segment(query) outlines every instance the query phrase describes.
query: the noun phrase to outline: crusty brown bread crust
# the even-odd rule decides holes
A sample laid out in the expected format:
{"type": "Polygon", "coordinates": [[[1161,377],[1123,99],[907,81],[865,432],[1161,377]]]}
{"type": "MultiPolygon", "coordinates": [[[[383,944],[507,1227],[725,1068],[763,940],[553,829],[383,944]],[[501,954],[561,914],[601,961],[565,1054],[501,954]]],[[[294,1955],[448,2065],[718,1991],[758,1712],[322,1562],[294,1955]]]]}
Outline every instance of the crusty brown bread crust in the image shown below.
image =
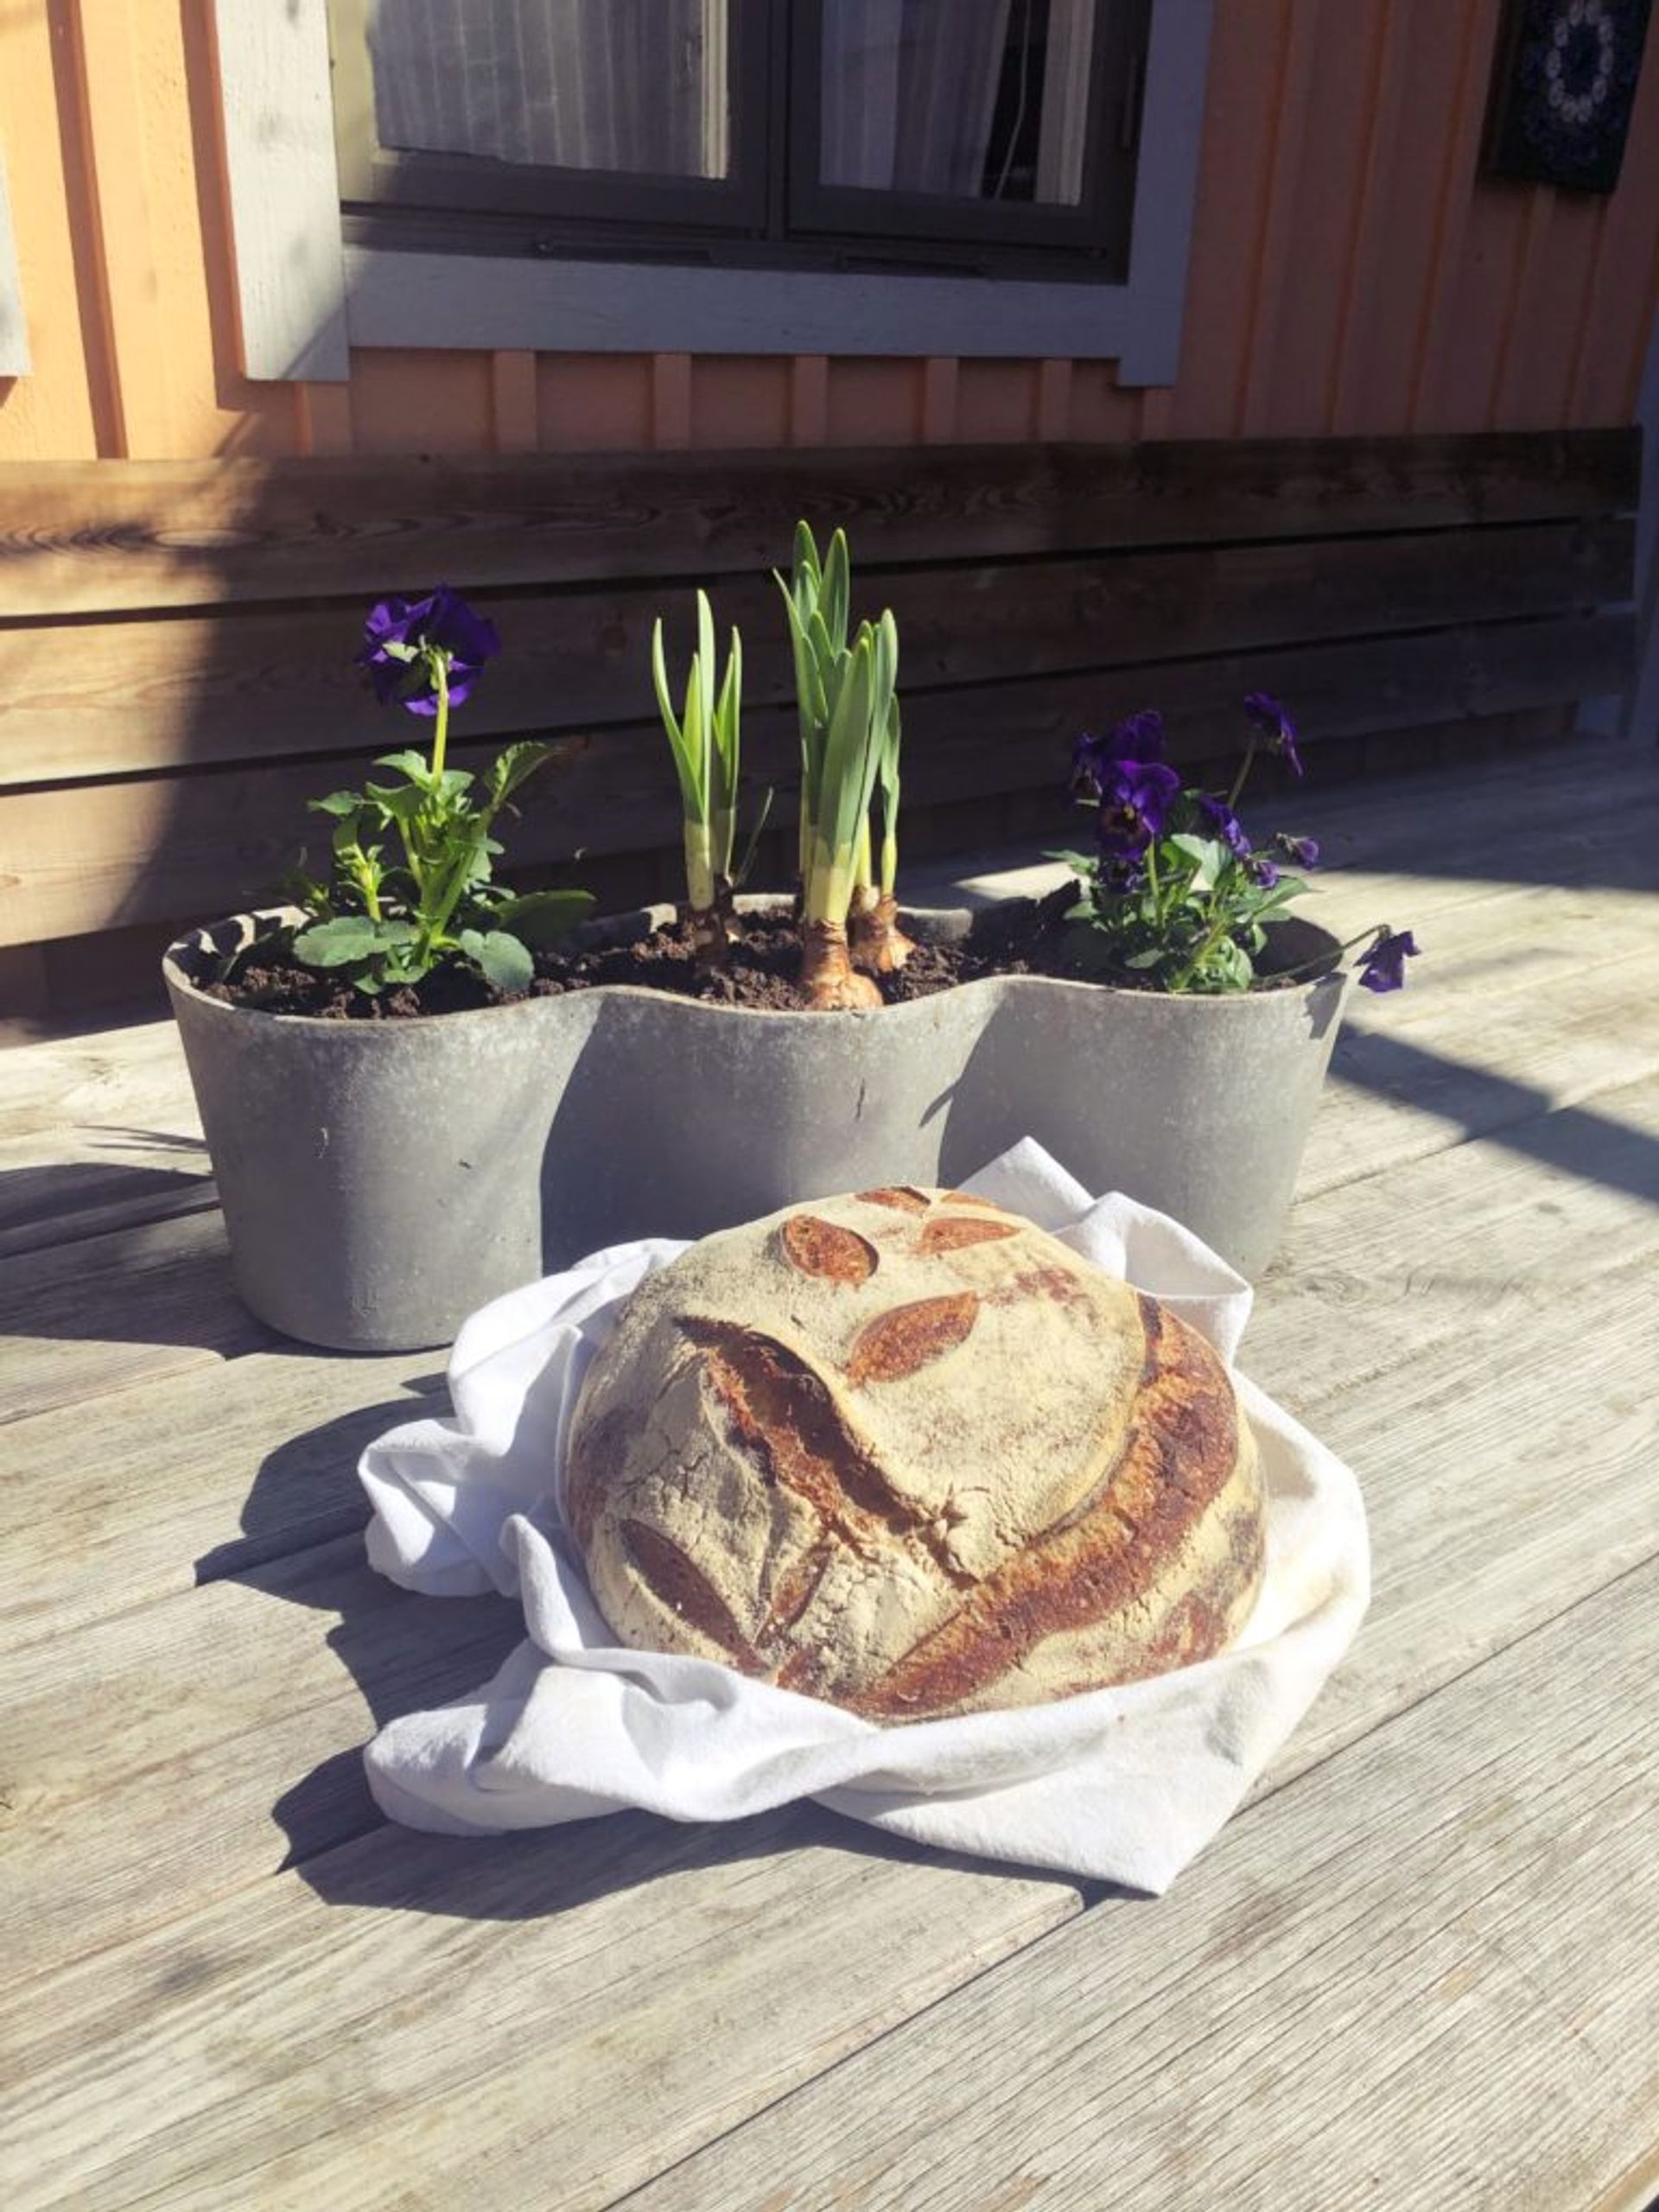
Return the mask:
{"type": "Polygon", "coordinates": [[[703,1240],[639,1287],[588,1375],[569,1438],[563,1507],[601,1611],[624,1644],[702,1656],[887,1723],[1033,1704],[1211,1657],[1240,1630],[1259,1590],[1264,1560],[1264,1502],[1254,1443],[1224,1366],[1210,1345],[1172,1313],[1092,1267],[1034,1226],[978,1198],[905,1186],[812,1203],[703,1240]]]}

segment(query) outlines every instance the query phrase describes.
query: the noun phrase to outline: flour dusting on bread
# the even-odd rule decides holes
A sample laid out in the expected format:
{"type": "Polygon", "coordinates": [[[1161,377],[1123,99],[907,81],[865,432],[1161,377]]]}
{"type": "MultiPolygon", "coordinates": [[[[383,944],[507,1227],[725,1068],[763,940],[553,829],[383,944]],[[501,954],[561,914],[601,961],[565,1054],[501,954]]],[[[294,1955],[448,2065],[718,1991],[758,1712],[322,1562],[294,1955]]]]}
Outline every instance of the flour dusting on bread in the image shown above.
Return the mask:
{"type": "Polygon", "coordinates": [[[1238,1633],[1255,1600],[1264,1568],[1264,1503],[1254,1445],[1225,1367],[1211,1346],[1170,1311],[1093,1267],[1030,1223],[965,1194],[898,1186],[804,1205],[701,1241],[636,1290],[585,1382],[568,1450],[564,1508],[601,1611],[624,1643],[705,1656],[885,1722],[1028,1705],[1211,1657],[1238,1633]]]}

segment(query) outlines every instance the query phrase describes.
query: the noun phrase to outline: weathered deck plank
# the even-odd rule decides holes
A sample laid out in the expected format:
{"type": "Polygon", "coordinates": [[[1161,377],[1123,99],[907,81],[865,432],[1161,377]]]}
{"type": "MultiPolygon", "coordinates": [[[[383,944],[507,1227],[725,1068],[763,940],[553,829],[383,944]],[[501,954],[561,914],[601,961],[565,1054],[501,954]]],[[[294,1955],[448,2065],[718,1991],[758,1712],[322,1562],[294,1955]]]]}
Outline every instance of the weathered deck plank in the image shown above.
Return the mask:
{"type": "Polygon", "coordinates": [[[523,1633],[518,1609],[493,1598],[427,1606],[372,1573],[355,1537],[90,1626],[71,1642],[38,1644],[9,1657],[0,1719],[0,1773],[8,1777],[0,1828],[0,1946],[16,1980],[118,1943],[381,1823],[363,1776],[358,1748],[379,1716],[442,1703],[485,1681],[523,1633]],[[175,1847],[181,1804],[192,1806],[188,1851],[175,1847]],[[73,1714],[97,1712],[96,1732],[73,1726],[73,1714]]]}
{"type": "MultiPolygon", "coordinates": [[[[1659,1741],[1647,1719],[1648,1687],[1659,1656],[1659,1565],[1606,1588],[1236,1824],[1179,1891],[1154,1911],[1108,1904],[1078,1920],[627,2201],[630,2212],[963,2211],[971,2206],[1138,2208],[1175,2202],[1341,2208],[1385,2202],[1393,2212],[1506,2212],[1517,2203],[1584,2204],[1618,2178],[1655,2120],[1659,1954],[1629,1939],[1659,1910],[1659,1858],[1649,1847],[1659,1741]]],[[[531,2202],[525,2151],[511,2139],[496,2145],[494,2202],[531,2202]]]]}
{"type": "MultiPolygon", "coordinates": [[[[435,1355],[352,1363],[283,1349],[229,1311],[215,1218],[168,1218],[165,1190],[61,1184],[65,1204],[24,1209],[0,1299],[13,1389],[0,1515],[18,1642],[0,1684],[0,1932],[14,1975],[0,1999],[0,2172],[10,2205],[358,2207],[448,2202],[680,2212],[1228,2201],[1474,2212],[1519,2202],[1637,2212],[1659,2130],[1654,1954],[1638,1942],[1659,1900],[1643,1821],[1659,1784],[1647,1688],[1659,1650],[1653,1276],[1659,1253],[1659,1058],[1652,1052],[1657,763],[1624,749],[1367,794],[1321,794],[1306,824],[1358,862],[1320,913],[1433,924],[1407,995],[1356,1007],[1356,1082],[1332,1082],[1286,1254],[1263,1286],[1243,1364],[1361,1469],[1373,1522],[1377,1599],[1357,1645],[1244,1815],[1161,1906],[1096,1905],[1076,1885],[909,1853],[805,1807],[726,1832],[629,1818],[483,1847],[371,1830],[353,1749],[378,1716],[457,1690],[486,1671],[510,1611],[406,1600],[357,1566],[356,1445],[385,1424],[433,1407],[435,1355]],[[1592,830],[1562,827],[1591,757],[1609,763],[1592,830]]],[[[0,1052],[0,1168],[50,1169],[64,1112],[82,1164],[122,1128],[123,1052],[160,1136],[185,1094],[170,1029],[0,1052]]]]}
{"type": "Polygon", "coordinates": [[[0,1649],[65,1633],[96,1618],[360,1529],[367,1510],[353,1469],[361,1446],[385,1428],[430,1409],[443,1373],[429,1355],[388,1354],[346,1359],[296,1351],[257,1351],[223,1365],[168,1376],[9,1426],[7,1462],[0,1475],[0,1540],[11,1567],[0,1617],[0,1649]]]}
{"type": "MultiPolygon", "coordinates": [[[[1588,1342],[1570,1399],[1558,1390],[1551,1362],[1563,1305],[1631,1304],[1659,1255],[1659,1209],[1630,1205],[1628,1188],[1659,1159],[1659,1080],[1618,1101],[1622,1143],[1573,1125],[1541,1135],[1538,1156],[1476,1145],[1303,1207],[1294,1256],[1267,1285],[1245,1344],[1248,1369],[1365,1471],[1379,1564],[1377,1598],[1361,1645],[1274,1770],[1275,1779],[1300,1771],[1659,1545],[1646,1505],[1654,1424],[1628,1388],[1631,1363],[1659,1363],[1659,1327],[1588,1342]],[[1497,1413],[1466,1387],[1469,1372],[1503,1361],[1526,1378],[1497,1413]],[[1574,1462],[1573,1494],[1548,1480],[1550,1467],[1574,1462]]],[[[326,1761],[360,1743],[378,1715],[409,1709],[433,1693],[404,1645],[429,1641],[450,1694],[484,1678],[493,1630],[462,1629],[447,1605],[416,1605],[366,1573],[350,1535],[317,1551],[143,1605],[14,1654],[0,1701],[0,1771],[29,1777],[17,1789],[3,1859],[10,1893],[0,1925],[16,1972],[71,1955],[198,1906],[232,1878],[258,1879],[283,1857],[270,1808],[326,1761]],[[198,1853],[155,1859],[154,1836],[204,1770],[215,1778],[198,1853]],[[84,1873],[70,1940],[52,1917],[62,1848],[73,1840],[84,1873]],[[105,1719],[95,1762],[60,1732],[62,1709],[99,1699],[105,1719]],[[219,1649],[258,1653],[258,1664],[213,1673],[219,1649]],[[307,1607],[344,1617],[327,1635],[307,1607]],[[176,1713],[188,1701],[188,1743],[177,1742],[176,1713]],[[402,1634],[385,1633],[389,1606],[402,1634]]],[[[366,1798],[352,1770],[315,1783],[289,1837],[302,1857],[330,1848],[362,1827],[366,1798]]]]}
{"type": "MultiPolygon", "coordinates": [[[[1497,1147],[1465,1147],[1459,1159],[1467,1202],[1455,1217],[1441,1201],[1452,1165],[1439,1158],[1402,1173],[1387,1206],[1355,1223],[1339,1194],[1306,1209],[1303,1272],[1278,1313],[1271,1286],[1249,1343],[1256,1369],[1366,1474],[1379,1570],[1376,1605],[1357,1648],[1268,1777],[1275,1788],[1382,1726],[1659,1548],[1649,1499],[1659,1414],[1630,1382],[1659,1360],[1659,1319],[1639,1294],[1659,1249],[1659,1211],[1633,1208],[1618,1187],[1591,1184],[1580,1208],[1560,1204],[1586,1164],[1567,1144],[1566,1161],[1532,1160],[1497,1147]],[[1300,1355],[1319,1290],[1370,1248],[1375,1284],[1349,1276],[1336,1307],[1364,1342],[1351,1368],[1330,1349],[1311,1370],[1300,1355]],[[1567,1398],[1554,1363],[1561,1328],[1560,1299],[1630,1318],[1584,1348],[1567,1398]],[[1516,1381],[1500,1408],[1467,1385],[1501,1359],[1516,1381]],[[1472,1280],[1464,1263],[1478,1252],[1489,1272],[1472,1280]]],[[[213,1952],[224,1924],[213,1892],[228,1884],[238,1839],[253,1878],[270,1865],[269,1802],[304,1763],[305,1720],[324,1756],[368,1727],[359,1695],[339,1688],[337,1662],[304,1654],[287,1618],[265,1642],[263,1679],[218,1689],[221,1734],[213,1751],[111,1784],[102,1807],[118,1833],[91,1843],[88,1937],[96,1942],[129,1886],[122,1874],[181,1794],[216,1778],[216,1806],[202,1835],[204,1865],[147,1876],[142,1901],[188,1956],[213,1952]],[[301,1726],[276,1715],[271,1674],[281,1675],[301,1726]],[[239,1700],[257,1723],[232,1738],[239,1700]]],[[[885,1978],[920,1971],[892,1935],[905,1921],[915,1869],[870,1855],[855,1902],[842,1899],[836,1946],[807,2021],[774,1998],[755,2022],[762,2040],[678,2050],[683,2021],[668,1986],[631,1985],[639,2014],[624,2038],[632,2062],[660,2085],[612,2145],[622,2174],[637,2179],[652,2149],[693,2144],[710,2107],[727,2120],[823,2063],[824,2048],[855,2049],[885,1978]]],[[[502,1991],[510,2032],[480,2031],[473,2049],[503,2125],[531,2129],[554,2171],[579,2153],[613,2056],[610,2016],[583,2024],[580,1986],[597,1942],[587,1905],[525,1964],[556,2031],[570,2103],[553,2103],[541,2063],[519,2050],[527,2018],[502,1991]]],[[[324,1893],[399,1903],[409,1853],[421,1853],[429,1910],[517,1916],[582,1844],[575,1833],[530,1846],[432,1847],[385,1835],[349,1845],[306,1870],[324,1893]]],[[[788,1848],[808,1828],[768,1830],[779,1855],[743,1878],[753,1926],[733,1963],[725,1842],[677,1897],[672,1975],[693,1974],[712,2018],[751,2017],[779,1920],[792,1928],[791,1899],[817,1875],[788,1848]]],[[[158,1714],[200,1640],[168,1650],[168,1623],[212,1599],[226,1642],[253,1645],[270,1610],[259,1594],[225,1585],[103,1624],[55,1686],[73,1696],[84,1675],[131,1677],[129,1713],[158,1714]]],[[[448,2016],[455,1974],[486,1977],[500,1965],[485,1936],[416,1923],[399,1951],[387,2002],[448,2016]]],[[[954,1900],[950,1955],[1003,1956],[1029,1931],[1030,1895],[1002,1878],[968,1886],[954,1900]]],[[[260,1884],[250,1904],[318,2005],[310,1961],[332,1938],[307,1890],[287,1879],[281,1913],[260,1884]]],[[[660,1823],[622,1824],[639,1880],[683,1865],[688,1841],[660,1823]]],[[[640,1923],[603,1937],[648,1955],[664,1942],[643,1892],[640,1923]]],[[[418,2040],[385,2084],[400,2101],[422,2094],[418,2040]]],[[[13,1859],[23,1908],[52,1870],[26,1850],[13,1859]]],[[[1625,1105],[1631,1123],[1659,1124],[1659,1084],[1625,1105]]],[[[224,1991],[226,2007],[255,2004],[264,1971],[254,1958],[243,1995],[224,1991]]],[[[336,1796],[311,1833],[316,1844],[358,1801],[336,1796]]],[[[59,1646],[36,1646],[26,1657],[46,1684],[59,1646]]],[[[111,1923],[142,1938],[134,1956],[154,1955],[141,1916],[111,1923]]],[[[49,1728],[49,1709],[24,1713],[22,1731],[49,1728]]],[[[780,1987],[800,1973],[783,1956],[772,1962],[780,1987]]],[[[902,2017],[902,2000],[887,1988],[881,2019],[902,2017]]],[[[59,1852],[73,1822],[36,1839],[59,1852]]],[[[1051,1916],[1076,1910],[1070,1892],[1046,1901],[1051,1916]]]]}
{"type": "Polygon", "coordinates": [[[10,1025],[0,1045],[0,1257],[8,1257],[124,1226],[213,1207],[216,1201],[181,1046],[171,1021],[151,1021],[67,1037],[31,1037],[25,1025],[10,1025]]]}
{"type": "Polygon", "coordinates": [[[1501,1332],[1536,1312],[1569,1310],[1595,1278],[1636,1260],[1649,1249],[1659,1216],[1659,1076],[1596,1095],[1588,1107],[1556,1110],[1486,1137],[1301,1198],[1294,1212],[1284,1248],[1260,1286],[1240,1360],[1293,1411],[1302,1412],[1342,1390],[1362,1388],[1434,1343],[1501,1332]]]}
{"type": "Polygon", "coordinates": [[[11,1344],[0,1403],[0,1425],[88,1402],[129,1388],[279,1344],[275,1333],[256,1320],[233,1294],[223,1221],[214,1205],[12,1255],[0,1270],[0,1342],[11,1344]]]}
{"type": "Polygon", "coordinates": [[[0,2170],[19,2176],[15,2206],[127,2207],[151,2196],[174,2207],[376,2205],[407,2202],[412,2173],[429,2199],[486,2202],[467,2177],[488,2137],[531,2124],[544,2145],[537,2206],[602,2202],[613,2167],[613,2118],[626,2126],[634,2178],[655,2170],[655,2145],[688,2149],[1079,1908],[1077,1887],[1057,1878],[1003,1876],[881,1846],[809,1807],[721,1829],[671,1829],[638,1818],[469,1849],[441,1839],[368,1837],[308,1869],[315,1890],[291,1872],[29,1986],[0,1993],[0,2051],[13,2092],[0,2125],[0,2170]],[[838,1958],[812,1978],[797,1970],[827,1925],[835,1929],[838,1958]],[[974,1926],[973,1899],[997,1878],[996,1942],[974,1926]],[[391,2130],[404,2147],[397,2166],[379,2154],[391,2130]],[[454,2126],[456,2094],[469,2098],[471,2119],[454,2126]],[[89,2100],[89,2078],[111,2092],[89,2100]]]}

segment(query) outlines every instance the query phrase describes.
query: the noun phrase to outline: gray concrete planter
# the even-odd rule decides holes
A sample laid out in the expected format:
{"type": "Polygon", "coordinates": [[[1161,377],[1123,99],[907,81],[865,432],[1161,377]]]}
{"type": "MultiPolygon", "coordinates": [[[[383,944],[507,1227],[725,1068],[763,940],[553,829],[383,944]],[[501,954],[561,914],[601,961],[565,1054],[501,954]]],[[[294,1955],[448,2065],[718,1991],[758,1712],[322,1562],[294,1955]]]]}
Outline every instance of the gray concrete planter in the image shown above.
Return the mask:
{"type": "MultiPolygon", "coordinates": [[[[1248,1274],[1260,1271],[1276,1243],[1338,1023],[1342,976],[1227,1001],[1179,999],[1025,976],[989,979],[877,1014],[831,1016],[732,1009],[622,986],[421,1020],[365,1024],[276,1015],[221,1005],[196,988],[275,912],[192,932],[170,949],[163,965],[225,1211],[238,1290],[259,1319],[302,1341],[345,1349],[414,1349],[446,1343],[464,1315],[495,1295],[591,1249],[643,1235],[696,1236],[800,1199],[888,1181],[952,1184],[1021,1135],[1033,1135],[1091,1189],[1119,1187],[1184,1219],[1248,1274]]],[[[1287,960],[1336,956],[1335,942],[1307,924],[1287,923],[1287,960]]],[[[612,938],[642,935],[668,913],[658,908],[590,925],[612,938]]],[[[913,934],[962,935],[972,918],[964,912],[916,916],[913,934]]]]}

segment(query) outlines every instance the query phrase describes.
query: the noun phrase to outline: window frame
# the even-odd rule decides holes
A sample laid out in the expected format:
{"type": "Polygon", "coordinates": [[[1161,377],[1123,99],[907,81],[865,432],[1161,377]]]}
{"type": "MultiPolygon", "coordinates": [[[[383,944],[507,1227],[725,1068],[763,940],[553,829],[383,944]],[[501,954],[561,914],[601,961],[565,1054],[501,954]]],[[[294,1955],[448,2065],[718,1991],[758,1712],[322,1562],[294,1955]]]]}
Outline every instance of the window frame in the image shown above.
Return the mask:
{"type": "Polygon", "coordinates": [[[336,143],[346,234],[352,245],[466,253],[620,258],[788,269],[858,265],[1034,276],[1084,283],[1122,281],[1133,220],[1134,156],[1148,0],[1085,0],[1096,12],[1085,108],[1103,121],[1085,139],[1082,194],[1077,204],[974,201],[821,182],[823,0],[726,0],[730,67],[732,175],[719,180],[518,163],[383,146],[378,139],[365,23],[374,0],[328,0],[336,143]]]}
{"type": "MultiPolygon", "coordinates": [[[[472,213],[530,219],[536,228],[586,220],[696,231],[753,228],[765,223],[768,202],[769,0],[728,0],[731,165],[724,178],[530,165],[430,151],[407,152],[381,146],[376,135],[365,21],[374,0],[327,0],[330,24],[336,143],[342,204],[349,210],[426,210],[440,219],[472,213]]],[[[505,249],[524,251],[521,232],[505,249]]]]}
{"type": "Polygon", "coordinates": [[[28,324],[11,219],[3,151],[0,149],[0,379],[27,376],[32,368],[28,324]]]}
{"type": "Polygon", "coordinates": [[[1178,365],[1214,0],[1151,0],[1128,264],[1122,283],[1079,283],[1044,276],[705,265],[439,252],[348,240],[341,220],[324,0],[287,0],[281,9],[214,0],[244,371],[253,379],[348,381],[353,346],[444,346],[541,352],[893,355],[1116,359],[1122,385],[1170,384],[1178,365]]]}

